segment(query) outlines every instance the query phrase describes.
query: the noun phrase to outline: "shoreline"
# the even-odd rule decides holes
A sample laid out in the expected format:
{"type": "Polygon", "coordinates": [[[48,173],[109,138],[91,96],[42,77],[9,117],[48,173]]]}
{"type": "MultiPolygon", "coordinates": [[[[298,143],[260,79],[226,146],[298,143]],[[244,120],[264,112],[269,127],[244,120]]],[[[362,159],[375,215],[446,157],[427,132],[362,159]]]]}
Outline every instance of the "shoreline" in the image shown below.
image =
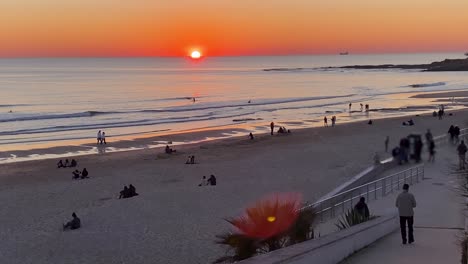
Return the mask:
{"type": "MultiPolygon", "coordinates": [[[[39,160],[89,156],[125,152],[151,151],[156,152],[167,145],[185,149],[194,146],[211,142],[220,142],[232,140],[240,140],[251,132],[257,137],[269,134],[269,121],[252,123],[242,122],[228,125],[173,131],[150,132],[141,134],[137,137],[107,137],[109,144],[105,145],[97,145],[94,139],[79,140],[77,144],[61,145],[53,145],[49,147],[27,148],[16,150],[5,150],[0,152],[0,164],[4,164],[39,160]],[[113,138],[118,140],[112,142],[113,138]]],[[[395,97],[403,96],[409,99],[416,98],[425,102],[420,105],[408,105],[403,107],[372,109],[368,112],[357,111],[336,113],[323,113],[330,118],[332,114],[338,117],[337,125],[341,126],[348,123],[363,122],[370,119],[375,120],[391,119],[428,114],[440,103],[447,103],[446,99],[454,96],[458,98],[457,103],[452,103],[448,111],[461,111],[468,107],[462,97],[468,96],[468,91],[464,90],[439,92],[410,93],[394,94],[395,97]]],[[[323,125],[322,120],[283,121],[273,120],[276,125],[285,126],[296,132],[317,128],[323,125]]]]}

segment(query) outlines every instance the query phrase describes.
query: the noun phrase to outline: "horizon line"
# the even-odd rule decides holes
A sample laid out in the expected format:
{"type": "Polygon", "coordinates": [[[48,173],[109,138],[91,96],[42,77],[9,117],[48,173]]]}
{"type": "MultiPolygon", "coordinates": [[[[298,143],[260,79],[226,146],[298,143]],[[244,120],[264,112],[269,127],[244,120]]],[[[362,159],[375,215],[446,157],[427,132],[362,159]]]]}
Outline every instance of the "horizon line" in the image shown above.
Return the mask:
{"type": "MultiPolygon", "coordinates": [[[[378,55],[401,54],[429,54],[456,53],[460,52],[463,56],[466,51],[458,50],[460,51],[449,50],[445,51],[436,51],[414,52],[407,51],[399,52],[368,52],[370,53],[362,52],[358,52],[354,53],[349,51],[341,51],[344,52],[348,52],[348,55],[341,55],[340,52],[336,53],[304,53],[282,54],[267,54],[255,55],[251,54],[231,55],[212,55],[202,56],[202,58],[213,58],[236,57],[270,57],[303,56],[330,56],[334,55],[339,56],[366,55],[378,55]]],[[[44,58],[53,59],[95,59],[118,58],[191,58],[187,55],[182,56],[174,55],[151,55],[147,56],[143,55],[109,55],[95,56],[91,55],[77,56],[70,55],[72,56],[20,56],[4,57],[0,56],[0,59],[46,59],[44,58]]]]}

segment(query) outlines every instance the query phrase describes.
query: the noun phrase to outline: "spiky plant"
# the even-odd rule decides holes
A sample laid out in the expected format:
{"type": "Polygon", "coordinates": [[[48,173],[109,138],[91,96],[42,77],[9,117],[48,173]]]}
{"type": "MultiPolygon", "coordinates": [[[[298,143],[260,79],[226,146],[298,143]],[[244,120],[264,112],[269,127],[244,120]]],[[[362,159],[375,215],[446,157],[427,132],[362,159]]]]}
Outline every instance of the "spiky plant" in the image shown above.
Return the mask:
{"type": "Polygon", "coordinates": [[[351,227],[352,226],[360,224],[367,221],[375,218],[375,216],[366,217],[363,215],[359,213],[354,209],[350,209],[349,211],[339,218],[337,223],[334,225],[338,227],[339,231],[340,230],[346,229],[351,227]]]}

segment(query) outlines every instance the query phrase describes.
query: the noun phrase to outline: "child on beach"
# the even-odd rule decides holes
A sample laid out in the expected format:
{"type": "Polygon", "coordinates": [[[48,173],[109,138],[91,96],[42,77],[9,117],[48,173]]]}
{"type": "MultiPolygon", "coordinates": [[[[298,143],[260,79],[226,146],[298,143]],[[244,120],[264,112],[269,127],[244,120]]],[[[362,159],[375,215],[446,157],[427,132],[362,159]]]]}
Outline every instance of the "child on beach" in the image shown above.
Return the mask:
{"type": "Polygon", "coordinates": [[[270,125],[271,131],[271,135],[273,135],[275,125],[274,122],[271,122],[270,125]]]}
{"type": "Polygon", "coordinates": [[[208,180],[207,179],[208,185],[210,185],[215,186],[217,183],[216,177],[213,175],[212,174],[208,180]]]}
{"type": "Polygon", "coordinates": [[[327,127],[328,127],[328,121],[327,123],[328,120],[326,116],[324,118],[324,126],[327,127]]]}

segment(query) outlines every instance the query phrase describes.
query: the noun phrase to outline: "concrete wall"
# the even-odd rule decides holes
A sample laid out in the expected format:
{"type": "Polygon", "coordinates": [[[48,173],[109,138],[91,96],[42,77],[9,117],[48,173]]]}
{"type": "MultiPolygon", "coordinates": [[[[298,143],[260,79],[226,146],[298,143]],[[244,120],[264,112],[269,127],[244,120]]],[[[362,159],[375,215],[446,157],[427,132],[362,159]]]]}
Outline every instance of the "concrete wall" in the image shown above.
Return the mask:
{"type": "Polygon", "coordinates": [[[363,248],[384,236],[398,229],[399,225],[398,214],[392,213],[377,218],[368,222],[312,240],[258,256],[243,261],[238,263],[245,264],[277,264],[281,263],[294,264],[333,264],[338,263],[355,252],[363,248]]]}

